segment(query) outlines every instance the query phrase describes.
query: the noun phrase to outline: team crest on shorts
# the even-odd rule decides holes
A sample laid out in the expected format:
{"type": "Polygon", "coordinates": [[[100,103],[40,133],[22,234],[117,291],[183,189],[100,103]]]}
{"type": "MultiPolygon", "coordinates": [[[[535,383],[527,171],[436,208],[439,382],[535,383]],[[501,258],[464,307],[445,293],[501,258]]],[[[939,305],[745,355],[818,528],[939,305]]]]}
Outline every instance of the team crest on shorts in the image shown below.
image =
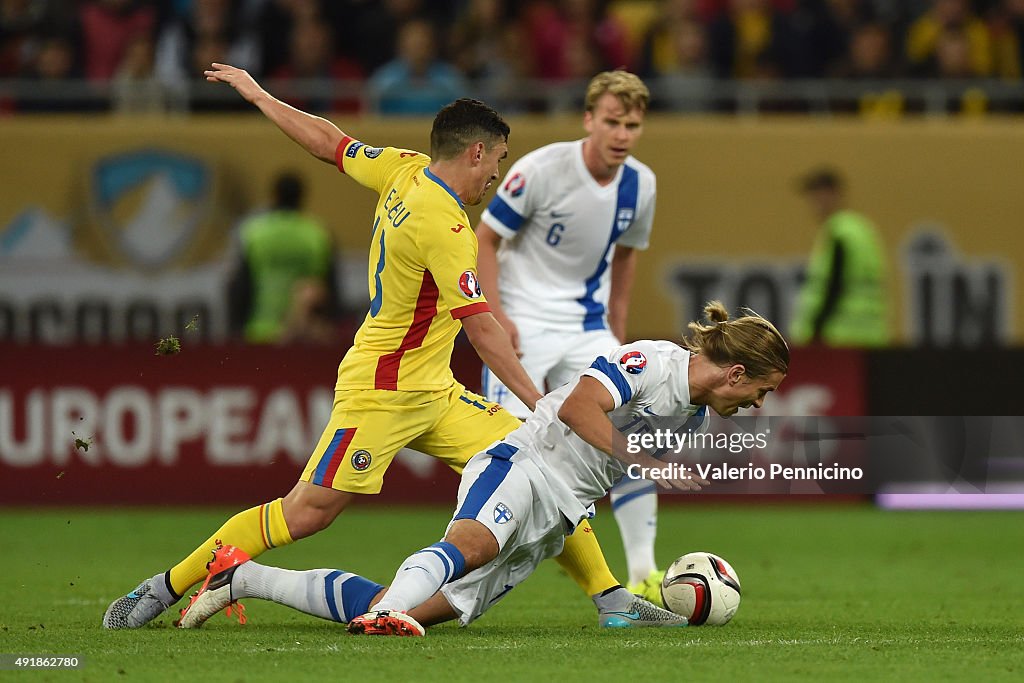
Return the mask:
{"type": "Polygon", "coordinates": [[[368,469],[372,461],[372,456],[367,450],[358,450],[352,454],[351,462],[354,469],[361,472],[368,469]]]}
{"type": "Polygon", "coordinates": [[[498,524],[503,524],[513,520],[513,513],[504,503],[500,502],[495,507],[493,512],[494,514],[494,521],[498,524]]]}
{"type": "Polygon", "coordinates": [[[631,351],[622,356],[618,361],[625,371],[631,374],[638,374],[642,373],[646,366],[647,362],[645,357],[640,351],[631,351]]]}
{"type": "Polygon", "coordinates": [[[522,173],[517,172],[511,176],[505,184],[504,189],[513,197],[517,197],[521,195],[525,188],[526,181],[522,173]]]}
{"type": "Polygon", "coordinates": [[[473,271],[467,270],[461,274],[459,281],[459,287],[463,295],[468,299],[476,299],[483,295],[477,277],[473,271]]]}

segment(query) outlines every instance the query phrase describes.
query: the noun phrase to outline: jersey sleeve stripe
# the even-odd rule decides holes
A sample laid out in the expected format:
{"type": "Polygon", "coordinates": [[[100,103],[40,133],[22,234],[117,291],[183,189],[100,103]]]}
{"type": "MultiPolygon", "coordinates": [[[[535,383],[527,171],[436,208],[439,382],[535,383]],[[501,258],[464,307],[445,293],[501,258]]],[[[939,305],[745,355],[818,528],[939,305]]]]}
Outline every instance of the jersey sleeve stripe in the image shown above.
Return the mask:
{"type": "Polygon", "coordinates": [[[335,150],[335,160],[337,168],[340,172],[345,173],[344,164],[344,153],[349,143],[353,142],[355,138],[345,135],[335,150]]]}
{"type": "Polygon", "coordinates": [[[632,389],[617,367],[611,363],[604,357],[598,357],[584,374],[597,378],[607,385],[603,378],[610,380],[612,387],[615,391],[611,392],[614,397],[617,394],[621,401],[616,407],[626,403],[632,398],[632,389]]]}
{"type": "Polygon", "coordinates": [[[495,196],[490,203],[485,212],[484,219],[494,228],[498,228],[497,232],[501,234],[500,229],[503,228],[510,233],[514,233],[518,231],[524,221],[524,217],[520,215],[508,204],[500,196],[495,196]],[[487,220],[488,216],[493,220],[487,220]]]}
{"type": "Polygon", "coordinates": [[[489,312],[490,308],[488,302],[476,302],[451,310],[450,312],[453,319],[458,320],[479,313],[489,312]]]}
{"type": "Polygon", "coordinates": [[[397,350],[383,355],[378,358],[375,375],[375,389],[397,390],[398,376],[402,358],[407,351],[418,348],[423,344],[437,310],[439,291],[430,271],[425,270],[418,296],[412,322],[397,350]]]}
{"type": "Polygon", "coordinates": [[[591,369],[585,369],[581,375],[593,378],[600,382],[608,392],[615,403],[615,409],[623,405],[619,402],[621,398],[620,392],[610,377],[599,371],[591,369]]]}

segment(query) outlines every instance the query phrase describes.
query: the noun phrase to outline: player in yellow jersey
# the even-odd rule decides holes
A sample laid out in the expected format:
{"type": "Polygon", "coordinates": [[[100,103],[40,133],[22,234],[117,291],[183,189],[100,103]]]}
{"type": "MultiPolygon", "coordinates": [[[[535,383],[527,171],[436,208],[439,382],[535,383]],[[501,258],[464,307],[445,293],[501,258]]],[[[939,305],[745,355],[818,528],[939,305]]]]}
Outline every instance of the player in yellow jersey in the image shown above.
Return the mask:
{"type": "MultiPolygon", "coordinates": [[[[431,156],[405,149],[370,147],[340,131],[333,123],[288,106],[264,91],[246,71],[215,63],[205,74],[208,81],[227,83],[308,152],[378,193],[369,258],[370,311],[340,366],[332,415],[297,485],[284,497],[236,514],[177,565],[146,580],[109,606],[102,621],[105,628],[137,628],[151,621],[207,575],[206,563],[219,543],[240,547],[249,557],[311,535],[327,527],[358,495],[379,493],[386,469],[399,449],[406,446],[437,456],[459,473],[468,459],[519,426],[520,421],[457,383],[449,367],[454,338],[462,328],[487,366],[531,409],[540,396],[517,359],[506,333],[491,314],[477,279],[477,241],[463,206],[479,203],[498,175],[500,162],[507,154],[508,126],[495,111],[477,100],[461,99],[443,108],[435,118],[431,134],[431,156]]],[[[581,526],[568,541],[559,562],[595,601],[599,611],[614,610],[631,597],[611,575],[589,526],[581,526]]],[[[357,606],[380,590],[379,585],[351,586],[346,598],[357,606]]]]}

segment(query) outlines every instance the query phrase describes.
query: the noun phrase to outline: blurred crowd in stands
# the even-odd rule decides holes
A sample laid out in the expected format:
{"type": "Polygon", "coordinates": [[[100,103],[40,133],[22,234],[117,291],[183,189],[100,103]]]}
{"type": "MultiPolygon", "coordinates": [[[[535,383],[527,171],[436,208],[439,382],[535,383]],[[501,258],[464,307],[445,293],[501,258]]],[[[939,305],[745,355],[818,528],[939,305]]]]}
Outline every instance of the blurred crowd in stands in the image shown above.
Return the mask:
{"type": "MultiPolygon", "coordinates": [[[[625,67],[652,81],[658,108],[660,92],[694,93],[722,82],[754,83],[817,79],[865,82],[930,79],[970,82],[1020,82],[1024,65],[1024,0],[0,0],[0,78],[3,83],[32,83],[31,98],[0,94],[0,107],[14,111],[88,109],[90,98],[77,99],[61,85],[74,78],[109,95],[106,107],[132,111],[240,108],[236,97],[199,105],[191,93],[202,88],[201,71],[213,61],[244,67],[259,78],[283,83],[317,79],[349,86],[301,90],[287,100],[310,110],[432,114],[440,105],[468,92],[513,110],[544,108],[531,100],[537,83],[550,88],[587,78],[601,69],[625,67]]],[[[686,109],[685,97],[661,101],[661,108],[686,109]]]]}

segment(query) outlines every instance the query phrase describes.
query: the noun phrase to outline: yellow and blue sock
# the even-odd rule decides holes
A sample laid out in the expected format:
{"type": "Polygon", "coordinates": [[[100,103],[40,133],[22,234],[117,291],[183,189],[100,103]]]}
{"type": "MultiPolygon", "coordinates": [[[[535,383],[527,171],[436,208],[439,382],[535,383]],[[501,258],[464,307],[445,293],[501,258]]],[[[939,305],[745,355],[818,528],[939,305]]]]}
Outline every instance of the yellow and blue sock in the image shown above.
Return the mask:
{"type": "Polygon", "coordinates": [[[253,558],[272,548],[287,545],[294,542],[285,523],[281,498],[265,504],[248,509],[233,516],[202,544],[165,575],[168,586],[179,597],[185,594],[190,587],[204,579],[207,573],[206,564],[212,559],[212,553],[219,544],[237,546],[253,558]]]}

